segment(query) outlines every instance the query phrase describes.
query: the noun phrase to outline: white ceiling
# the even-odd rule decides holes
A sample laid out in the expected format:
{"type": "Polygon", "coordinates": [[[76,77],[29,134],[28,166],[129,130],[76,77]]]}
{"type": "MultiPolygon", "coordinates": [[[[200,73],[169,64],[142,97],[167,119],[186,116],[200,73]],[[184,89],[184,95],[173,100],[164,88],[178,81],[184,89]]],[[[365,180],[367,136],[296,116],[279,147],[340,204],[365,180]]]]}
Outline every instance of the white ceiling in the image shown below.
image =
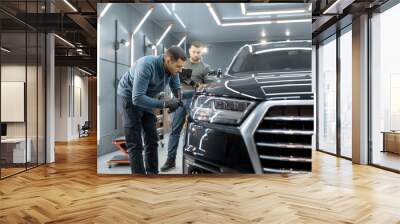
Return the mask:
{"type": "Polygon", "coordinates": [[[170,15],[161,3],[132,3],[131,5],[143,14],[147,11],[149,7],[154,6],[154,10],[148,19],[150,19],[166,28],[171,22],[175,24],[170,32],[178,38],[184,33],[188,33],[188,40],[200,40],[204,42],[222,42],[245,41],[259,41],[263,39],[270,41],[293,39],[311,39],[311,11],[309,11],[309,4],[295,3],[245,3],[246,10],[249,12],[274,12],[279,11],[283,13],[268,15],[263,15],[251,16],[242,14],[240,3],[213,3],[212,6],[215,10],[218,16],[224,23],[233,22],[265,21],[309,19],[307,22],[255,25],[222,27],[217,25],[205,3],[175,3],[175,12],[181,19],[187,28],[185,29],[177,20],[172,11],[173,3],[164,3],[171,13],[170,15]],[[284,13],[284,11],[292,11],[294,10],[301,10],[304,12],[292,13],[288,12],[284,13]],[[261,38],[261,31],[265,31],[267,37],[261,38]],[[290,35],[286,36],[286,31],[290,31],[290,35]]]}

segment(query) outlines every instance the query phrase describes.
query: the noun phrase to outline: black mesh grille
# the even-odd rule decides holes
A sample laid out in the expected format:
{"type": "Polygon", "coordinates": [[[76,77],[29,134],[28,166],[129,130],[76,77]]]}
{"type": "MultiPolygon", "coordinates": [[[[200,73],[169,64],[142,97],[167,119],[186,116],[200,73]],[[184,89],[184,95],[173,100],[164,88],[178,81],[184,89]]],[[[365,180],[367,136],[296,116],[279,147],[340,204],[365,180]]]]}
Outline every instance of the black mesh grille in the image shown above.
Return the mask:
{"type": "Polygon", "coordinates": [[[313,105],[291,105],[289,106],[275,106],[269,109],[259,126],[254,136],[261,164],[264,172],[278,172],[282,173],[301,172],[311,172],[311,163],[312,151],[311,147],[312,143],[313,127],[314,123],[313,114],[313,105]]]}

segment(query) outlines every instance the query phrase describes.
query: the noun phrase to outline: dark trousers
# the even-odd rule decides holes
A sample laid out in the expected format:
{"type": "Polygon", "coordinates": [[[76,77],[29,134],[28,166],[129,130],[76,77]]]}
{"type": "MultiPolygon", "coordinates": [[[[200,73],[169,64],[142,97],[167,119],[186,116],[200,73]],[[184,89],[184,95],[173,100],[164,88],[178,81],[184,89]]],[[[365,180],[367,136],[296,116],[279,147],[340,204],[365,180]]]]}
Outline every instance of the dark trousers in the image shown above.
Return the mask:
{"type": "Polygon", "coordinates": [[[132,174],[158,174],[158,136],[156,126],[156,117],[153,113],[144,111],[136,106],[133,105],[131,99],[129,98],[119,96],[120,102],[120,111],[122,115],[123,126],[124,128],[127,146],[132,174]],[[142,135],[143,133],[144,147],[143,146],[142,135]],[[143,156],[143,150],[144,152],[144,159],[143,156]]]}

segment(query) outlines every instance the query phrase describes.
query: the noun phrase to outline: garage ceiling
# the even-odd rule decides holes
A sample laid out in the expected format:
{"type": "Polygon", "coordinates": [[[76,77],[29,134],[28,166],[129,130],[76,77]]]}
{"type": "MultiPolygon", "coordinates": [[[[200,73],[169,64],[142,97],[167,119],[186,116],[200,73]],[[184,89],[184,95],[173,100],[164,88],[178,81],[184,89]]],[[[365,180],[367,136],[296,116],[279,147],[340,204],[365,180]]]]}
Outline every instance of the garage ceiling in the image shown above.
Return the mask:
{"type": "MultiPolygon", "coordinates": [[[[309,22],[286,23],[280,24],[249,25],[245,26],[231,26],[225,27],[217,25],[208,8],[205,3],[175,3],[175,12],[185,25],[186,29],[182,26],[172,12],[173,3],[165,3],[165,5],[160,4],[154,4],[155,9],[149,18],[153,21],[165,27],[172,22],[175,24],[171,32],[180,33],[188,32],[188,41],[195,40],[200,40],[206,42],[222,42],[245,41],[258,41],[262,38],[260,32],[265,31],[266,35],[265,39],[269,41],[292,39],[311,39],[311,12],[309,9],[309,4],[296,3],[292,4],[284,3],[277,4],[259,3],[244,3],[247,12],[270,12],[299,11],[295,13],[290,12],[268,15],[243,15],[241,9],[240,3],[213,3],[212,6],[215,10],[220,20],[226,23],[256,21],[265,21],[309,19],[309,22]],[[286,31],[290,31],[290,36],[286,36],[286,31]],[[167,7],[171,14],[164,8],[167,7]]],[[[152,4],[130,4],[140,12],[145,13],[152,4]]]]}

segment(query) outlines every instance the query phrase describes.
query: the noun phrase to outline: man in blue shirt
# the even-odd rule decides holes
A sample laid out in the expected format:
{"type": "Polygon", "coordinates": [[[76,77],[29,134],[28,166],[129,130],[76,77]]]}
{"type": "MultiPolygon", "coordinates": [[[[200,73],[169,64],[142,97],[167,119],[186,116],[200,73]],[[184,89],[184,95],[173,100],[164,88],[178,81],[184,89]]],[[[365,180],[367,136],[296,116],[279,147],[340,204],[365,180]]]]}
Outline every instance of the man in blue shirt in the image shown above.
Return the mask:
{"type": "Polygon", "coordinates": [[[122,114],[123,125],[125,133],[131,168],[132,173],[145,174],[158,174],[158,138],[156,124],[156,117],[152,109],[160,108],[168,108],[171,112],[176,110],[181,104],[181,90],[179,76],[176,74],[181,71],[186,58],[185,52],[179,47],[174,46],[166,50],[166,53],[158,56],[146,56],[137,60],[135,65],[124,74],[119,82],[117,93],[120,100],[120,110],[122,114]],[[169,85],[175,98],[165,101],[157,100],[156,97],[165,89],[166,85],[169,85]],[[144,160],[143,155],[142,131],[145,146],[144,151],[144,160]]]}

